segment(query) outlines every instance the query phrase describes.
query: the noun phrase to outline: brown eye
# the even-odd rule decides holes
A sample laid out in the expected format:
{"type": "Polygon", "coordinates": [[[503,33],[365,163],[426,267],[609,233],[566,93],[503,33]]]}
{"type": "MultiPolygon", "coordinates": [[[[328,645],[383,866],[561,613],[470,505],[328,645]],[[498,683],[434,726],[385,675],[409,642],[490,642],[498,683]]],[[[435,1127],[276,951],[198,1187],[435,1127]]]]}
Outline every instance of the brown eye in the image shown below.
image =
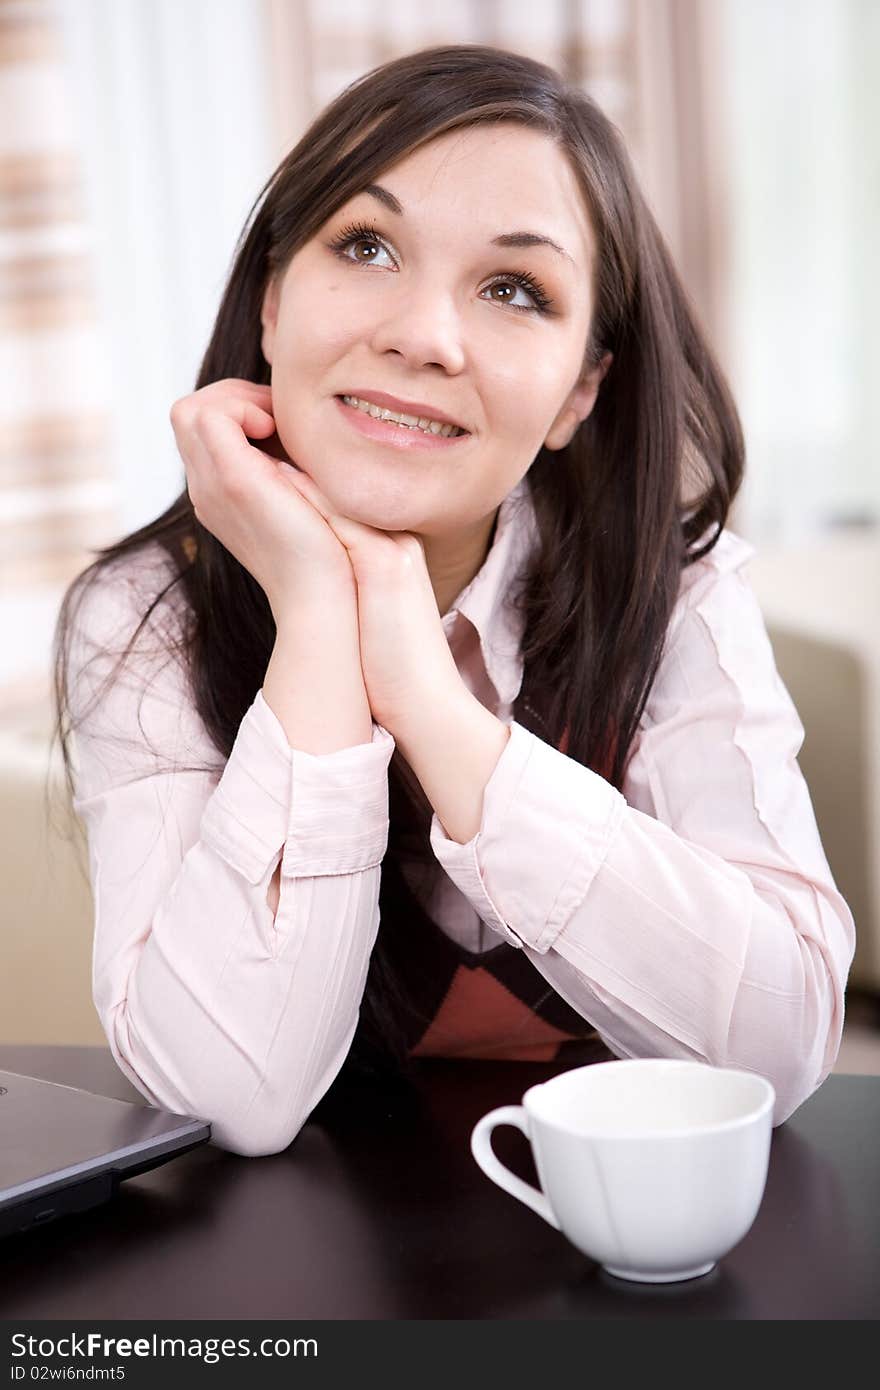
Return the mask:
{"type": "MultiPolygon", "coordinates": [[[[377,248],[375,243],[365,238],[360,238],[357,242],[349,243],[357,247],[370,247],[375,250],[377,248]]],[[[354,259],[365,259],[358,256],[354,259]]]]}
{"type": "Polygon", "coordinates": [[[383,241],[370,226],[362,223],[354,223],[345,228],[339,235],[328,244],[330,250],[342,259],[368,265],[373,264],[375,259],[362,256],[360,254],[350,255],[348,250],[352,247],[370,246],[378,250],[384,250],[390,255],[383,241]]]}
{"type": "Polygon", "coordinates": [[[546,313],[550,312],[552,303],[540,284],[528,272],[513,272],[487,286],[488,290],[503,289],[511,289],[515,292],[521,290],[527,293],[533,301],[531,306],[511,303],[511,299],[495,300],[517,311],[546,313]]]}
{"type": "MultiPolygon", "coordinates": [[[[499,289],[509,292],[506,298],[493,298],[492,302],[520,313],[550,314],[554,313],[552,300],[530,272],[516,271],[506,273],[487,286],[487,292],[499,289]],[[530,304],[512,302],[517,292],[524,292],[532,300],[530,304]]],[[[376,228],[363,222],[355,222],[347,226],[327,245],[330,250],[341,259],[361,265],[371,265],[376,263],[376,257],[360,254],[364,248],[385,252],[391,258],[391,253],[383,238],[379,236],[376,228]],[[353,247],[355,254],[349,254],[353,247]]]]}
{"type": "Polygon", "coordinates": [[[514,288],[508,283],[500,282],[488,287],[493,290],[506,290],[513,291],[514,288]]]}

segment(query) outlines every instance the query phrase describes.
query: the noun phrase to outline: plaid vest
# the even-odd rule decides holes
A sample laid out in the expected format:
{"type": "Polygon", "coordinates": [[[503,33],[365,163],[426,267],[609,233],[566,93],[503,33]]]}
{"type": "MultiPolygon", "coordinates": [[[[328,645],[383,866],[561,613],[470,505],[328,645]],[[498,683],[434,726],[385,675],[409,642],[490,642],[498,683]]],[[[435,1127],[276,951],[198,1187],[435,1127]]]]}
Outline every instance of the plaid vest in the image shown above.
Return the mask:
{"type": "MultiPolygon", "coordinates": [[[[590,1023],[573,1009],[539,972],[523,950],[502,939],[487,951],[472,954],[450,938],[422,907],[402,873],[398,855],[387,855],[382,866],[379,932],[352,1052],[355,1059],[370,1056],[371,1040],[376,1038],[371,1002],[381,990],[385,1009],[393,998],[397,1027],[396,1048],[399,1065],[406,1071],[412,1059],[423,1057],[471,1058],[544,1062],[564,1059],[569,1051],[580,1060],[601,1061],[614,1058],[590,1023]]],[[[422,812],[411,833],[424,844],[432,809],[411,774],[406,780],[422,812]]],[[[389,778],[391,824],[400,824],[408,809],[389,778]]],[[[404,832],[396,842],[406,858],[407,836],[404,832]]],[[[563,753],[567,747],[567,728],[558,746],[563,753]]]]}

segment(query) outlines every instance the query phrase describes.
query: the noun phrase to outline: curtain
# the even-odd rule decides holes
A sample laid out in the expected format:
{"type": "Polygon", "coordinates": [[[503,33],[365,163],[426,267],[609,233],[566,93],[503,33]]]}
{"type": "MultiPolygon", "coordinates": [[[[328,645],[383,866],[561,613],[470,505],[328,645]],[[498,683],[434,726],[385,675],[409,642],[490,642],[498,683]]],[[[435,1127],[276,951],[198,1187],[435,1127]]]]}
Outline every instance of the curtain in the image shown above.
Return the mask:
{"type": "Polygon", "coordinates": [[[89,223],[65,80],[64,56],[57,14],[45,0],[4,0],[0,5],[0,620],[0,713],[30,704],[48,690],[48,673],[37,652],[31,665],[20,660],[34,624],[47,625],[60,589],[82,566],[86,547],[106,542],[116,522],[107,448],[107,411],[101,399],[100,348],[89,249],[89,223]]]}
{"type": "Polygon", "coordinates": [[[10,728],[31,729],[47,721],[51,635],[63,588],[106,545],[158,514],[177,496],[185,481],[168,416],[172,401],[192,390],[238,235],[257,191],[277,161],[266,97],[268,23],[262,0],[0,0],[0,272],[3,276],[0,477],[0,627],[0,717],[10,728]]]}

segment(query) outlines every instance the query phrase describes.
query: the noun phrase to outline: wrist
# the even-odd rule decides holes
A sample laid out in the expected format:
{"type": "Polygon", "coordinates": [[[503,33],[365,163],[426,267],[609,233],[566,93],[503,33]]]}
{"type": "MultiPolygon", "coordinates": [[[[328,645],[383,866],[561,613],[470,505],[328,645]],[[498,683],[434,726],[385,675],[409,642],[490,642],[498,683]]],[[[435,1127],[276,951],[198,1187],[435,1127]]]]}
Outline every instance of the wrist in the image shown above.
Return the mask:
{"type": "Polygon", "coordinates": [[[267,595],[277,631],[290,628],[300,629],[304,626],[331,623],[336,628],[350,615],[357,622],[357,588],[353,573],[349,567],[348,575],[320,573],[316,578],[298,582],[296,586],[277,594],[267,595]]]}
{"type": "Polygon", "coordinates": [[[410,752],[414,755],[425,746],[426,742],[437,741],[441,742],[465,721],[492,717],[490,713],[459,678],[455,684],[445,689],[436,685],[409,698],[405,703],[405,712],[388,727],[403,755],[409,760],[410,752]]]}
{"type": "Polygon", "coordinates": [[[448,838],[460,844],[467,844],[479,832],[482,822],[485,790],[509,741],[510,727],[497,718],[465,687],[461,696],[453,703],[443,703],[423,708],[400,732],[392,730],[397,745],[422,787],[448,838]]]}

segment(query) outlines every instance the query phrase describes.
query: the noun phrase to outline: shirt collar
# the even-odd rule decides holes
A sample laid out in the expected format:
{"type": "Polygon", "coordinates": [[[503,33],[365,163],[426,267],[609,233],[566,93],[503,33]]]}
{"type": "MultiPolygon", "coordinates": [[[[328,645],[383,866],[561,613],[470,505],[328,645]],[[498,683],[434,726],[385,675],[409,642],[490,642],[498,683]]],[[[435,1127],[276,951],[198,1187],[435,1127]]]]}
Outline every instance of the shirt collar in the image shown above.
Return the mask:
{"type": "Polygon", "coordinates": [[[467,619],[476,630],[486,670],[502,704],[512,704],[520,690],[523,674],[521,648],[525,618],[510,602],[511,587],[538,542],[537,525],[527,480],[524,475],[500,505],[492,544],[481,568],[466,587],[461,591],[441,621],[448,636],[458,614],[467,619]]]}

